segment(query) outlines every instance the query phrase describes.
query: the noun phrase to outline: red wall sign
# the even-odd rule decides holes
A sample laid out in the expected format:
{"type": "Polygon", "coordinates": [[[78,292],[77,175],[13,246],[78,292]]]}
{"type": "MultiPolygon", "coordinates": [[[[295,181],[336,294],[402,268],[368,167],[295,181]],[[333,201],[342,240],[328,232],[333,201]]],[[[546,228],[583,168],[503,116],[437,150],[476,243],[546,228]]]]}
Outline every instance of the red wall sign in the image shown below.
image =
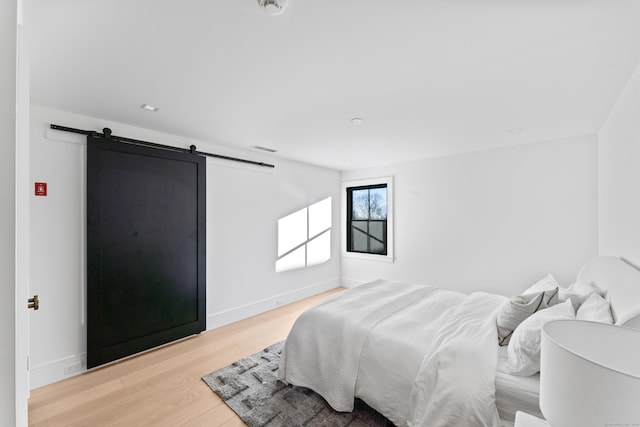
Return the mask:
{"type": "Polygon", "coordinates": [[[47,183],[43,182],[36,182],[35,185],[35,196],[47,196],[47,183]]]}

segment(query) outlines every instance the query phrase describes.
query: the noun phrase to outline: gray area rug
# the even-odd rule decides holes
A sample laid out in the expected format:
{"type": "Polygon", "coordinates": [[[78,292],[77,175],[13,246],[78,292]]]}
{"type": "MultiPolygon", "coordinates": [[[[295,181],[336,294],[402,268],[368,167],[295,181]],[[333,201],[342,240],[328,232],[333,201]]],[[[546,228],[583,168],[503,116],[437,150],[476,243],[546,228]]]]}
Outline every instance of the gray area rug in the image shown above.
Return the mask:
{"type": "Polygon", "coordinates": [[[391,422],[359,400],[356,400],[354,412],[348,413],[336,412],[316,393],[306,388],[286,385],[277,380],[278,363],[284,342],[279,342],[255,354],[237,361],[228,366],[202,377],[212,390],[250,427],[267,426],[271,427],[280,426],[394,426],[391,422]]]}

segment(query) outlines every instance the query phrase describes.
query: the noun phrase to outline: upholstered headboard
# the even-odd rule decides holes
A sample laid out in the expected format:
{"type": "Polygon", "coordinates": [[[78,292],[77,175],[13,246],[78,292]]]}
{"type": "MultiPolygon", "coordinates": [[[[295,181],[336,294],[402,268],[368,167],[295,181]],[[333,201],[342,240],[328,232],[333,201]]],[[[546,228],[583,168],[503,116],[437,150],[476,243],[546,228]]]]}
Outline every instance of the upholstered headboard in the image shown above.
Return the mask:
{"type": "Polygon", "coordinates": [[[602,256],[594,259],[586,263],[578,274],[577,280],[586,283],[592,283],[603,289],[607,289],[607,298],[610,302],[615,324],[640,329],[640,271],[618,257],[608,256],[602,256]]]}

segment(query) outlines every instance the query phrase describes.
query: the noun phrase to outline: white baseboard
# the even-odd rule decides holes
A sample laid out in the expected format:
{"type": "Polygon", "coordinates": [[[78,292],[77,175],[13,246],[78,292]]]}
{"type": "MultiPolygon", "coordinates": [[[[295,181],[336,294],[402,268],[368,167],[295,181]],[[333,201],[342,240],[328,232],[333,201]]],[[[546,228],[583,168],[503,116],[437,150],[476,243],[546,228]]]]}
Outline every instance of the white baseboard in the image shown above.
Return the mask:
{"type": "Polygon", "coordinates": [[[258,301],[241,306],[215,313],[207,315],[207,330],[214,329],[274,309],[280,306],[289,304],[341,286],[340,279],[336,278],[323,282],[311,285],[304,288],[283,294],[277,295],[258,301]]]}
{"type": "Polygon", "coordinates": [[[30,367],[30,387],[32,390],[86,372],[86,353],[80,353],[82,354],[72,355],[52,361],[36,365],[30,367]],[[66,368],[69,373],[64,373],[66,368]]]}
{"type": "MultiPolygon", "coordinates": [[[[287,293],[278,295],[238,307],[213,314],[207,315],[207,331],[271,310],[280,306],[289,304],[341,286],[340,278],[336,278],[287,293]]],[[[31,390],[86,372],[86,352],[75,355],[72,355],[52,361],[33,366],[30,370],[30,386],[31,390]]]]}
{"type": "Polygon", "coordinates": [[[365,281],[347,278],[342,278],[341,280],[342,286],[346,287],[347,288],[351,288],[359,286],[365,283],[368,283],[365,281]]]}

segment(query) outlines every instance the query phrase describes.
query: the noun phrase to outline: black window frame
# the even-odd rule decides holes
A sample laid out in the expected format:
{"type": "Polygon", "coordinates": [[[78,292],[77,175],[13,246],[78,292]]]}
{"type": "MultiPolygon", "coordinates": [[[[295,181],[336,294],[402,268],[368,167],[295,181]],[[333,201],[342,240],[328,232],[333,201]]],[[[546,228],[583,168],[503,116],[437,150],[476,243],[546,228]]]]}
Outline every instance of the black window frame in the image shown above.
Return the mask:
{"type": "MultiPolygon", "coordinates": [[[[389,190],[387,183],[375,184],[346,187],[346,202],[347,206],[346,219],[347,219],[346,226],[346,252],[371,255],[388,256],[388,228],[389,212],[388,208],[389,190]],[[353,247],[354,218],[353,220],[353,191],[380,189],[382,188],[386,189],[386,199],[387,207],[385,219],[371,219],[370,215],[366,220],[367,226],[367,231],[358,228],[358,231],[363,232],[368,236],[367,241],[367,251],[355,250],[353,247]],[[372,238],[379,241],[376,237],[370,235],[369,231],[371,222],[382,223],[383,233],[383,252],[372,252],[370,243],[372,238]]],[[[356,221],[361,222],[364,220],[357,220],[356,221]]]]}

